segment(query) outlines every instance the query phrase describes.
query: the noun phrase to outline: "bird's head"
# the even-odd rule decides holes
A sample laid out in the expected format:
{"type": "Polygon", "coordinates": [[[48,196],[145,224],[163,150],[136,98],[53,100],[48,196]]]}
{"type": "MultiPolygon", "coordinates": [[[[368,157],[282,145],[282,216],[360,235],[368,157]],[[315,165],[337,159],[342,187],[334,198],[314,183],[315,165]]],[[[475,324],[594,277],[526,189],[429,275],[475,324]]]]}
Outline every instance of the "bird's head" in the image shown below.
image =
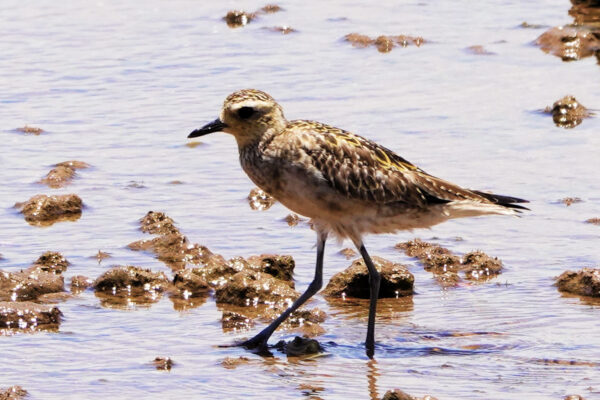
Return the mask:
{"type": "Polygon", "coordinates": [[[270,95],[264,92],[253,89],[245,89],[230,94],[225,100],[220,115],[216,120],[189,134],[188,138],[202,136],[214,132],[220,131],[232,134],[236,138],[238,145],[242,146],[260,139],[264,135],[269,132],[276,132],[284,129],[287,123],[281,108],[270,95]]]}

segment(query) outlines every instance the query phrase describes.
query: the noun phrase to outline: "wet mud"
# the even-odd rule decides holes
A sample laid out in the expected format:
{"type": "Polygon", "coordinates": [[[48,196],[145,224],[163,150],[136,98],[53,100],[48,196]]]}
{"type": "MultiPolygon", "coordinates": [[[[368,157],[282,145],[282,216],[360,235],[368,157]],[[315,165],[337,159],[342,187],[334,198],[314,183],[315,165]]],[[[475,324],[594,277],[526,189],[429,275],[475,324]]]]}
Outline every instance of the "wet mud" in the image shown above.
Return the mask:
{"type": "Polygon", "coordinates": [[[42,128],[26,125],[22,127],[14,129],[18,132],[35,135],[40,135],[40,134],[45,132],[42,128]]]}
{"type": "Polygon", "coordinates": [[[28,392],[20,386],[12,386],[5,389],[0,387],[0,400],[19,400],[24,399],[28,396],[28,392]]]}
{"type": "Polygon", "coordinates": [[[600,298],[600,268],[584,268],[580,270],[576,271],[567,270],[556,279],[556,285],[559,291],[573,294],[581,296],[600,298]]]}
{"type": "Polygon", "coordinates": [[[274,4],[270,4],[263,7],[253,12],[248,12],[240,10],[234,10],[228,11],[226,15],[223,19],[230,28],[236,28],[243,27],[263,14],[270,14],[282,11],[283,9],[279,6],[274,4]]]}
{"type": "Polygon", "coordinates": [[[462,258],[454,254],[449,250],[443,247],[433,243],[425,242],[419,239],[415,239],[410,241],[396,244],[396,248],[405,252],[408,256],[418,258],[426,270],[434,274],[437,283],[444,287],[450,287],[459,285],[462,281],[460,273],[467,279],[471,281],[484,281],[492,278],[500,274],[503,268],[501,260],[497,258],[489,256],[483,252],[479,251],[473,251],[465,254],[462,258]]]}
{"type": "Polygon", "coordinates": [[[544,112],[552,115],[554,124],[558,127],[569,129],[578,126],[584,119],[590,117],[594,114],[591,112],[577,101],[574,96],[568,95],[555,102],[552,107],[546,107],[544,112]]]}
{"type": "Polygon", "coordinates": [[[93,286],[96,295],[100,300],[102,305],[108,307],[127,307],[130,305],[149,305],[158,301],[164,293],[169,291],[172,288],[171,283],[165,274],[161,272],[153,272],[150,270],[135,266],[115,266],[103,274],[94,281],[93,286]]]}
{"type": "Polygon", "coordinates": [[[50,196],[44,195],[37,195],[22,203],[15,204],[15,207],[24,215],[25,219],[30,225],[39,226],[46,226],[51,225],[57,222],[66,221],[73,221],[79,219],[82,213],[83,207],[83,203],[80,197],[75,194],[66,194],[64,195],[54,195],[50,196]]]}
{"type": "Polygon", "coordinates": [[[60,325],[62,314],[57,307],[25,301],[11,302],[0,301],[0,336],[11,331],[28,332],[32,332],[44,330],[56,331],[60,325]]]}
{"type": "Polygon", "coordinates": [[[0,301],[26,301],[37,300],[40,296],[51,293],[64,292],[64,281],[63,277],[52,272],[46,272],[35,269],[15,272],[0,271],[0,301]]]}
{"type": "MultiPolygon", "coordinates": [[[[322,293],[326,296],[340,297],[345,296],[366,299],[370,298],[370,293],[369,276],[367,268],[362,258],[356,260],[345,270],[333,276],[322,293]]],[[[372,259],[375,266],[381,275],[381,281],[379,294],[379,298],[394,298],[413,295],[414,277],[404,265],[399,264],[374,256],[372,259]]]]}
{"type": "Polygon", "coordinates": [[[352,44],[353,47],[360,48],[365,48],[371,46],[376,47],[379,52],[384,53],[390,52],[395,47],[405,47],[412,45],[419,47],[426,42],[422,37],[405,35],[381,35],[375,38],[372,38],[368,36],[357,33],[351,33],[344,36],[344,40],[352,44]]]}

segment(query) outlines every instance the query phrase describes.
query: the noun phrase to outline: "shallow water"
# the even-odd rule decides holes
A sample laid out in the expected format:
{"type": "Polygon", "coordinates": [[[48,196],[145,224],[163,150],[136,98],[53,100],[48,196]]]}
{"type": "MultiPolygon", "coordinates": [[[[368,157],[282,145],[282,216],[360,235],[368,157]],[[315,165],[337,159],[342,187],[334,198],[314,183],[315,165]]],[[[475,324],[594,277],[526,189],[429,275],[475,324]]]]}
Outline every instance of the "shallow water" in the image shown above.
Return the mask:
{"type": "MultiPolygon", "coordinates": [[[[209,398],[226,395],[232,398],[377,398],[395,387],[414,395],[430,394],[441,399],[547,399],[577,393],[589,399],[600,398],[600,369],[588,363],[600,362],[600,305],[561,295],[551,284],[563,270],[600,265],[600,227],[582,222],[600,215],[599,119],[588,119],[571,131],[555,127],[550,116],[536,112],[569,93],[589,108],[600,108],[599,68],[594,57],[567,64],[530,44],[545,30],[519,28],[522,21],[551,27],[571,22],[569,1],[509,2],[410,2],[400,6],[389,0],[370,7],[363,2],[280,2],[286,11],[262,17],[243,28],[231,29],[220,19],[231,8],[254,10],[265,4],[250,1],[208,5],[190,1],[127,3],[107,1],[93,3],[40,1],[33,7],[25,2],[5,0],[0,18],[1,74],[0,111],[0,225],[0,269],[11,271],[26,267],[45,250],[61,251],[71,262],[65,278],[80,274],[95,278],[114,264],[133,264],[168,272],[168,268],[149,254],[127,250],[127,243],[147,237],[138,230],[138,219],[151,209],[167,212],[189,239],[227,257],[265,253],[292,254],[296,261],[296,286],[302,290],[312,279],[315,236],[305,222],[291,228],[282,220],[289,212],[278,204],[267,211],[251,211],[245,198],[253,186],[240,169],[233,138],[222,134],[207,136],[196,146],[188,146],[187,133],[216,117],[225,95],[246,86],[266,90],[281,103],[289,119],[313,119],[339,126],[378,141],[433,174],[466,186],[528,198],[533,209],[521,218],[491,217],[450,221],[431,230],[366,238],[371,254],[407,264],[415,276],[415,297],[384,302],[378,316],[376,361],[369,361],[362,350],[367,320],[365,302],[334,304],[317,295],[311,304],[329,312],[322,341],[330,355],[315,359],[264,359],[238,348],[216,348],[253,332],[222,333],[220,312],[212,297],[199,307],[177,312],[167,297],[148,307],[105,309],[90,291],[58,305],[66,317],[58,332],[0,337],[0,388],[19,383],[36,399],[209,398]],[[504,260],[505,272],[487,283],[442,290],[415,260],[392,248],[395,243],[417,237],[432,239],[458,253],[479,249],[504,260]],[[43,228],[28,225],[11,205],[39,193],[77,193],[87,205],[80,219],[43,228]],[[340,39],[351,31],[366,34],[408,34],[424,36],[428,43],[381,54],[375,48],[357,49],[340,39]],[[74,158],[93,165],[62,190],[35,184],[56,163],[74,158]],[[157,371],[150,363],[157,355],[171,356],[176,364],[170,372],[157,371]],[[251,361],[232,370],[220,366],[224,357],[247,356],[251,361]],[[13,131],[27,123],[47,131],[38,137],[13,131]],[[261,28],[287,24],[299,31],[285,36],[261,28]],[[473,55],[464,49],[479,44],[496,55],[473,55]],[[92,256],[100,249],[113,255],[99,264],[92,256]],[[570,196],[585,200],[567,207],[557,200],[570,196]]],[[[327,248],[325,279],[350,265],[333,242],[327,248]]],[[[273,339],[292,338],[293,332],[278,332],[273,339]]]]}

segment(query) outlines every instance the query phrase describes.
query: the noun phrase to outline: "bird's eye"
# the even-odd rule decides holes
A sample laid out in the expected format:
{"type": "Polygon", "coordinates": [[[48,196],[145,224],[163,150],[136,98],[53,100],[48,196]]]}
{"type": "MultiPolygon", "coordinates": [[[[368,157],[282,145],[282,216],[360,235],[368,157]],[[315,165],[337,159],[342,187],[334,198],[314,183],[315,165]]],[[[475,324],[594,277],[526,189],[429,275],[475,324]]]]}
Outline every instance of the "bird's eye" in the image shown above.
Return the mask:
{"type": "Polygon", "coordinates": [[[238,111],[237,113],[240,118],[243,119],[247,119],[253,115],[255,111],[254,110],[252,107],[241,107],[238,111]]]}

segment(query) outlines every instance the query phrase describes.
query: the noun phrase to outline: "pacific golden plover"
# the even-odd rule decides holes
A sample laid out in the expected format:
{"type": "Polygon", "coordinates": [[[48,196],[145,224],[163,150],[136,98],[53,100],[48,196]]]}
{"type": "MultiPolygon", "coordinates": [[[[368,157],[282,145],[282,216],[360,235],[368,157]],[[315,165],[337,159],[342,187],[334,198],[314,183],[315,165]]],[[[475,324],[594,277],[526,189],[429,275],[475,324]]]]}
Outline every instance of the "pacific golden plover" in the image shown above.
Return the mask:
{"type": "Polygon", "coordinates": [[[317,236],[317,255],[315,276],[307,290],[278,318],[254,337],[238,344],[250,348],[267,349],[267,340],[282,322],[322,287],[323,254],[327,235],[351,239],[363,257],[370,275],[370,302],[366,346],[366,354],[372,359],[374,352],[374,327],[380,277],[363,243],[362,236],[368,233],[387,233],[418,228],[426,228],[450,219],[491,214],[513,215],[528,208],[515,204],[528,202],[522,199],[465,189],[430,175],[388,149],[353,133],[317,122],[304,120],[287,121],[280,105],[267,93],[252,89],[234,92],[226,98],[218,119],[189,134],[188,139],[220,131],[232,134],[237,141],[241,166],[253,182],[292,211],[312,219],[317,236]]]}

